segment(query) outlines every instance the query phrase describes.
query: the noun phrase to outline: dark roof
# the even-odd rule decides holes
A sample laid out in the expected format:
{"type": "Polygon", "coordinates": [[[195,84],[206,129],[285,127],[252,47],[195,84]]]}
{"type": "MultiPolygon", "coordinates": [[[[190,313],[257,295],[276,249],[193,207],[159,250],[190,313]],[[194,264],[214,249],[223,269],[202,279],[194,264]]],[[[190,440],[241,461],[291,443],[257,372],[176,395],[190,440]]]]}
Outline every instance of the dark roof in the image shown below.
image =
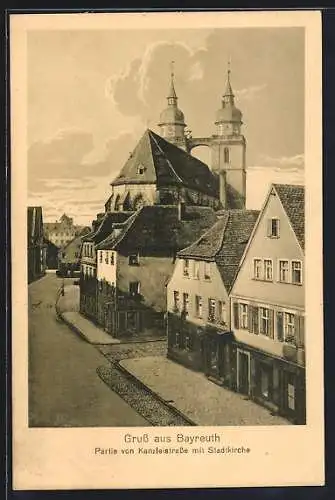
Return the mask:
{"type": "Polygon", "coordinates": [[[147,252],[151,250],[164,252],[165,250],[177,252],[180,249],[188,245],[197,238],[217,220],[214,210],[208,207],[185,207],[182,220],[178,220],[178,206],[172,206],[154,205],[152,206],[146,206],[134,214],[122,225],[120,224],[116,231],[108,236],[98,247],[98,249],[111,249],[144,250],[147,252]]]}
{"type": "Polygon", "coordinates": [[[115,223],[122,223],[126,221],[133,213],[128,211],[127,212],[123,212],[109,212],[105,214],[96,230],[97,231],[92,231],[83,238],[83,241],[91,241],[97,244],[104,240],[112,231],[115,223]]]}
{"type": "Polygon", "coordinates": [[[274,184],[274,187],[278,195],[286,213],[300,245],[302,249],[304,249],[305,243],[305,188],[301,185],[279,184],[274,184]]]}
{"type": "Polygon", "coordinates": [[[260,211],[252,210],[229,210],[225,211],[220,211],[220,219],[196,241],[190,246],[177,253],[179,258],[192,258],[202,260],[215,261],[217,264],[227,291],[229,291],[231,287],[241,259],[245,248],[252,232],[260,211]]]}
{"type": "Polygon", "coordinates": [[[208,195],[219,198],[219,180],[217,175],[212,172],[206,164],[178,147],[172,144],[148,129],[142,137],[126,162],[120,173],[110,185],[131,184],[157,184],[158,188],[165,186],[178,185],[185,186],[208,195]],[[144,166],[144,173],[138,173],[138,166],[144,166]]]}

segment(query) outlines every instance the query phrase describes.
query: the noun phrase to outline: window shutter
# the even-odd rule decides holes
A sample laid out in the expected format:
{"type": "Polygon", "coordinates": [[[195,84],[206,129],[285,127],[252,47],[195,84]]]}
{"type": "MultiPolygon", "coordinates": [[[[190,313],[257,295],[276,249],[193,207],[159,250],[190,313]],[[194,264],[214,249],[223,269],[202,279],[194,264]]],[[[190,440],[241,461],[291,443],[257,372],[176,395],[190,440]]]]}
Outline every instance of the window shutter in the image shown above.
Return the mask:
{"type": "Polygon", "coordinates": [[[283,342],[284,338],[283,325],[283,312],[279,311],[277,311],[277,340],[281,342],[283,342]]]}
{"type": "Polygon", "coordinates": [[[300,334],[300,317],[297,313],[295,316],[294,314],[294,334],[297,345],[299,344],[300,334]]]}
{"type": "Polygon", "coordinates": [[[272,219],[268,219],[267,222],[267,235],[269,238],[272,234],[272,219]]]}
{"type": "Polygon", "coordinates": [[[234,327],[237,329],[239,329],[239,306],[238,302],[234,302],[233,305],[234,324],[234,327]]]}
{"type": "Polygon", "coordinates": [[[273,339],[274,337],[274,313],[273,309],[269,309],[269,337],[273,339]]]}
{"type": "Polygon", "coordinates": [[[256,306],[254,306],[253,309],[253,333],[255,334],[259,334],[259,308],[256,306]]]}
{"type": "Polygon", "coordinates": [[[248,329],[250,333],[253,333],[253,307],[254,306],[250,305],[248,307],[248,329]]]}

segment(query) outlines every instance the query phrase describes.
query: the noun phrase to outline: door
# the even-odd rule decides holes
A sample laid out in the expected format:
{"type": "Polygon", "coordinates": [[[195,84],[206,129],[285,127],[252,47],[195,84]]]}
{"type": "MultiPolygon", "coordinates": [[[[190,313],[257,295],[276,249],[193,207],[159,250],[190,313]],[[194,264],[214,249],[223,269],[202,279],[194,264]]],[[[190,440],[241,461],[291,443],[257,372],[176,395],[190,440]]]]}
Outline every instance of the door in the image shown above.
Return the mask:
{"type": "Polygon", "coordinates": [[[294,374],[289,372],[284,372],[284,408],[286,412],[289,417],[294,417],[296,413],[296,378],[294,374]]]}
{"type": "Polygon", "coordinates": [[[238,391],[243,394],[248,395],[249,395],[249,354],[242,351],[238,351],[238,391]]]}

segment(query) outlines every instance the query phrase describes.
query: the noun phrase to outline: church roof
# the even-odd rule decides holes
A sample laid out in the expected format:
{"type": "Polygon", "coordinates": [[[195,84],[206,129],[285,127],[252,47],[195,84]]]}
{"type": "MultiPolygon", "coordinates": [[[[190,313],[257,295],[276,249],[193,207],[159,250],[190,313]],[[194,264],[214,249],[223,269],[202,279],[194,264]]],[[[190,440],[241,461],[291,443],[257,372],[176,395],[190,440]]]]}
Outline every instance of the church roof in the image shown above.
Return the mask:
{"type": "Polygon", "coordinates": [[[211,196],[219,198],[219,180],[217,175],[211,172],[208,166],[204,163],[178,147],[172,144],[148,129],[144,134],[123,167],[120,173],[110,185],[135,184],[157,184],[158,189],[165,186],[175,185],[180,187],[184,186],[211,196]]]}
{"type": "Polygon", "coordinates": [[[96,230],[97,231],[92,231],[88,234],[83,237],[83,241],[87,241],[94,242],[97,244],[104,240],[112,231],[115,223],[123,223],[134,213],[129,211],[125,212],[115,211],[117,212],[110,212],[105,214],[103,218],[100,222],[96,230]]]}
{"type": "Polygon", "coordinates": [[[103,241],[98,245],[98,249],[116,249],[125,248],[138,251],[141,250],[159,252],[176,251],[188,245],[197,238],[217,220],[216,214],[212,208],[206,207],[186,207],[181,220],[178,217],[178,206],[172,206],[154,205],[152,206],[146,206],[134,214],[123,224],[118,225],[117,230],[113,232],[103,241]]]}
{"type": "Polygon", "coordinates": [[[191,258],[197,260],[215,261],[216,262],[227,291],[229,291],[231,287],[245,248],[250,237],[259,214],[258,210],[228,210],[220,212],[220,219],[196,241],[188,247],[178,252],[178,257],[183,258],[191,258]]]}

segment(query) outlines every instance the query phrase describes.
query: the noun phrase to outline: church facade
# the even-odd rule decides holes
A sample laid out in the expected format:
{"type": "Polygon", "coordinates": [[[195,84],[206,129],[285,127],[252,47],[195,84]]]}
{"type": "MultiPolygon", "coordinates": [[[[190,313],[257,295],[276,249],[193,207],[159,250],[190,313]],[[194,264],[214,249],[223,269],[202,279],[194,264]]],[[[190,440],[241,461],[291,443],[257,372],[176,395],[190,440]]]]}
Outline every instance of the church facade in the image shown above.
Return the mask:
{"type": "Polygon", "coordinates": [[[167,98],[167,107],[162,111],[158,125],[160,129],[159,135],[147,129],[118,175],[111,184],[112,192],[105,205],[105,211],[135,211],[146,205],[172,205],[183,204],[197,206],[209,206],[215,210],[224,209],[245,208],[246,188],[246,141],[241,131],[242,123],[242,113],[236,106],[230,79],[230,70],[228,70],[226,89],[222,98],[221,106],[215,116],[216,133],[211,136],[194,138],[187,134],[184,113],[178,108],[178,99],[175,89],[173,72],[171,76],[170,87],[167,98]],[[192,150],[198,146],[205,146],[211,149],[211,163],[210,167],[192,155],[192,150]]]}

